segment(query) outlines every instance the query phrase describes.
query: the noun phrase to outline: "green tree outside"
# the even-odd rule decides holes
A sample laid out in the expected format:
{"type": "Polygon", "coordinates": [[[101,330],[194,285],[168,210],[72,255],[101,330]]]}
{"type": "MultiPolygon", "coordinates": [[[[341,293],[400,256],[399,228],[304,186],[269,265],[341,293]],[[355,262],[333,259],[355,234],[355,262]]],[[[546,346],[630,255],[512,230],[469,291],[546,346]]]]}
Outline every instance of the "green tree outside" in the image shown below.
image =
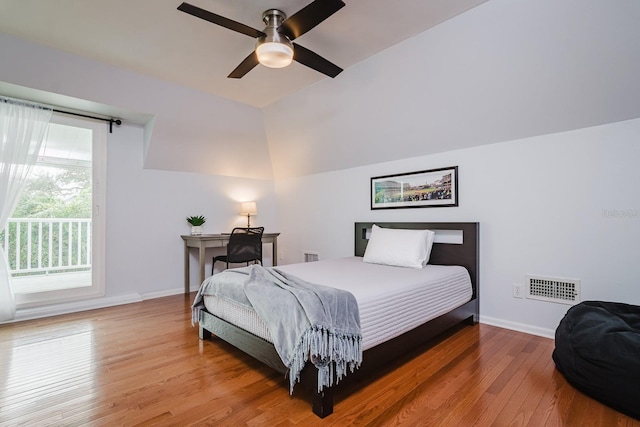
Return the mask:
{"type": "MultiPolygon", "coordinates": [[[[12,217],[33,219],[42,218],[69,218],[86,219],[92,217],[92,199],[91,170],[87,168],[68,169],[56,167],[35,166],[22,194],[21,199],[12,217]]],[[[36,268],[35,264],[28,267],[28,247],[23,243],[28,241],[31,232],[31,242],[38,242],[38,236],[42,237],[41,243],[42,265],[49,265],[48,245],[50,240],[53,250],[51,256],[51,265],[65,265],[77,263],[77,259],[68,260],[68,249],[71,244],[72,252],[77,254],[79,245],[81,254],[88,254],[86,237],[90,230],[86,224],[72,223],[55,223],[50,230],[47,226],[41,228],[21,226],[18,237],[18,227],[16,223],[9,224],[9,239],[6,244],[10,268],[16,271],[17,257],[8,255],[15,253],[19,237],[20,243],[20,269],[36,268]],[[61,235],[63,236],[61,256],[58,250],[61,235]],[[72,241],[67,241],[66,237],[69,232],[71,226],[72,241]],[[79,234],[85,237],[78,242],[79,234]]],[[[38,245],[32,245],[31,250],[32,265],[38,258],[38,245]]],[[[4,248],[6,237],[4,231],[0,231],[0,243],[4,248]]],[[[80,263],[90,262],[84,255],[80,263]]]]}

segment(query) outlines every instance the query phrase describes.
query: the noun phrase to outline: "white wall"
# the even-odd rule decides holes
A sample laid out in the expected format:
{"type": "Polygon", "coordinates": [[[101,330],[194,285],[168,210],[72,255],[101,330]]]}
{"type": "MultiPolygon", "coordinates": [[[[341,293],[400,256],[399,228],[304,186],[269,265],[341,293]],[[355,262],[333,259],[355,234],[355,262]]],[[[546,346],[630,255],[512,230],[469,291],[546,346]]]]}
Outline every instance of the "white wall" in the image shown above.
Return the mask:
{"type": "Polygon", "coordinates": [[[206,232],[224,231],[243,221],[236,213],[235,198],[256,198],[260,214],[253,223],[281,232],[280,247],[285,262],[300,262],[303,250],[319,251],[321,258],[351,255],[353,246],[353,222],[366,220],[423,221],[479,221],[481,225],[481,316],[484,321],[550,335],[567,306],[511,298],[511,285],[531,273],[583,279],[583,298],[640,302],[634,285],[638,272],[639,196],[636,188],[639,126],[638,120],[590,128],[586,127],[640,116],[637,1],[619,0],[613,5],[604,0],[530,1],[492,0],[349,69],[337,79],[323,81],[262,111],[0,34],[0,79],[5,82],[156,117],[152,134],[127,124],[109,136],[107,235],[107,298],[125,298],[131,295],[154,295],[178,291],[182,286],[182,242],[178,235],[189,232],[184,216],[204,213],[209,219],[206,232]],[[369,207],[369,177],[452,165],[460,166],[460,207],[454,208],[371,211],[369,207]],[[312,175],[277,180],[274,188],[269,154],[278,176],[312,175]],[[577,128],[585,129],[520,140],[515,138],[577,128]],[[603,211],[621,211],[631,215],[605,216],[603,211]],[[263,115],[270,144],[267,151],[263,115]],[[145,148],[147,166],[165,171],[143,168],[145,148]],[[255,178],[223,178],[223,174],[255,178]]]}
{"type": "MultiPolygon", "coordinates": [[[[257,200],[258,213],[251,224],[266,226],[266,232],[275,231],[276,209],[271,169],[261,114],[259,109],[95,62],[0,33],[0,93],[32,100],[99,113],[103,111],[122,112],[128,117],[155,117],[145,128],[126,123],[108,135],[106,296],[99,299],[24,310],[16,318],[22,319],[134,301],[144,298],[181,292],[183,288],[183,242],[179,235],[191,232],[185,216],[206,215],[205,233],[228,231],[235,225],[247,224],[238,214],[238,201],[257,200]]],[[[195,252],[192,256],[192,287],[198,282],[195,252]]],[[[265,264],[269,265],[271,255],[267,250],[265,264]]]]}
{"type": "Polygon", "coordinates": [[[523,283],[526,273],[581,279],[583,300],[598,299],[640,304],[640,295],[637,291],[640,269],[637,257],[640,252],[640,169],[636,166],[640,155],[640,119],[619,123],[378,164],[339,171],[276,181],[279,214],[278,221],[282,237],[280,245],[286,263],[301,262],[303,250],[318,251],[321,259],[353,255],[353,223],[359,221],[480,221],[480,251],[481,321],[550,337],[569,305],[512,298],[512,283],[523,283]],[[370,211],[370,178],[374,176],[422,170],[459,165],[459,207],[380,210],[370,211]]]}
{"type": "MultiPolygon", "coordinates": [[[[256,200],[258,213],[252,220],[252,225],[265,226],[267,232],[276,231],[276,208],[273,181],[215,176],[193,173],[143,169],[143,127],[124,124],[108,135],[107,162],[106,241],[105,296],[100,298],[18,310],[15,320],[22,320],[133,302],[156,297],[182,293],[184,288],[184,243],[180,236],[188,234],[192,230],[185,217],[193,215],[204,215],[207,219],[203,229],[205,233],[229,232],[234,226],[246,226],[246,217],[238,215],[239,201],[256,200]]],[[[191,249],[191,289],[196,290],[199,284],[198,261],[196,251],[191,249]]],[[[206,271],[210,271],[211,258],[220,249],[208,249],[206,271]]],[[[273,263],[270,248],[265,244],[265,266],[273,263]]]]}
{"type": "MultiPolygon", "coordinates": [[[[175,293],[183,290],[183,241],[179,235],[190,233],[190,227],[186,220],[186,216],[203,215],[208,219],[203,228],[205,233],[229,232],[233,227],[246,225],[246,218],[238,215],[239,201],[256,200],[258,215],[252,218],[252,225],[265,226],[267,232],[275,231],[276,211],[272,181],[224,177],[182,172],[146,170],[142,166],[142,149],[143,133],[140,127],[124,126],[109,136],[108,148],[107,204],[106,291],[108,297],[132,294],[175,293]]],[[[197,290],[198,280],[197,256],[194,249],[191,255],[192,288],[197,290]]],[[[208,263],[206,271],[210,271],[210,262],[215,250],[207,250],[208,263]]],[[[265,264],[270,264],[272,259],[268,255],[265,264]]]]}
{"type": "Polygon", "coordinates": [[[154,116],[145,133],[145,168],[193,172],[215,175],[269,179],[273,177],[269,156],[261,109],[257,108],[100,63],[0,33],[0,93],[4,93],[2,82],[44,92],[45,99],[21,96],[19,92],[13,96],[34,101],[99,113],[104,109],[126,121],[129,117],[154,116]]]}
{"type": "Polygon", "coordinates": [[[300,176],[470,147],[616,122],[640,117],[640,48],[639,2],[635,0],[527,0],[491,0],[404,42],[390,48],[346,70],[335,79],[326,79],[263,109],[275,178],[300,176]]]}

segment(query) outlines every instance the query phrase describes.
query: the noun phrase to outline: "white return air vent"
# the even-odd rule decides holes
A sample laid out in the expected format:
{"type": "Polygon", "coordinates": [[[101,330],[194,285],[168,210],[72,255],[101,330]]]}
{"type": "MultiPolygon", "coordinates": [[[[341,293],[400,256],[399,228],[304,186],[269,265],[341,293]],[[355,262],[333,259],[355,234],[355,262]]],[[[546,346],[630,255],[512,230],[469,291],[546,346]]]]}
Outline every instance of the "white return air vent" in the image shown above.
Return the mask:
{"type": "Polygon", "coordinates": [[[527,298],[573,305],[580,302],[580,279],[574,279],[557,278],[531,275],[530,275],[526,275],[526,296],[527,298]]]}
{"type": "Polygon", "coordinates": [[[304,262],[311,262],[318,261],[319,259],[319,255],[318,253],[310,252],[304,252],[304,262]]]}

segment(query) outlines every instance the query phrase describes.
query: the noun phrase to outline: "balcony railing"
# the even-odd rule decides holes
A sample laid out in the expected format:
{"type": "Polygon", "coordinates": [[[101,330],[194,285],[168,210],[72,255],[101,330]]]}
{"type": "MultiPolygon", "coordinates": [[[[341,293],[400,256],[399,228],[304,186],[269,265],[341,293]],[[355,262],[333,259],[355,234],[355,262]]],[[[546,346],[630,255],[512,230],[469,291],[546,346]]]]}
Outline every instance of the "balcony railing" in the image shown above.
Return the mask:
{"type": "Polygon", "coordinates": [[[9,220],[4,229],[0,231],[0,244],[8,258],[10,273],[14,276],[39,275],[44,274],[77,271],[86,271],[91,269],[91,219],[66,218],[44,219],[33,219],[15,218],[9,220]]]}

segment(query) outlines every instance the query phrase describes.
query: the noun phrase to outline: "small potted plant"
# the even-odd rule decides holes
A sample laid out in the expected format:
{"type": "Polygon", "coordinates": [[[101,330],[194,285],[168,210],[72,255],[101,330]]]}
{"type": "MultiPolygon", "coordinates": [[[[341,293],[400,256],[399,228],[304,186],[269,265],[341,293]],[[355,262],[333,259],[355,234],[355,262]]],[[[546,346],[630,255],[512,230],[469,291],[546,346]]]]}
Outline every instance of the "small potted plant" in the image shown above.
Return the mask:
{"type": "Polygon", "coordinates": [[[202,233],[202,225],[206,222],[206,218],[204,216],[200,215],[201,216],[191,216],[186,218],[187,222],[192,225],[191,234],[192,235],[201,235],[202,233]]]}

